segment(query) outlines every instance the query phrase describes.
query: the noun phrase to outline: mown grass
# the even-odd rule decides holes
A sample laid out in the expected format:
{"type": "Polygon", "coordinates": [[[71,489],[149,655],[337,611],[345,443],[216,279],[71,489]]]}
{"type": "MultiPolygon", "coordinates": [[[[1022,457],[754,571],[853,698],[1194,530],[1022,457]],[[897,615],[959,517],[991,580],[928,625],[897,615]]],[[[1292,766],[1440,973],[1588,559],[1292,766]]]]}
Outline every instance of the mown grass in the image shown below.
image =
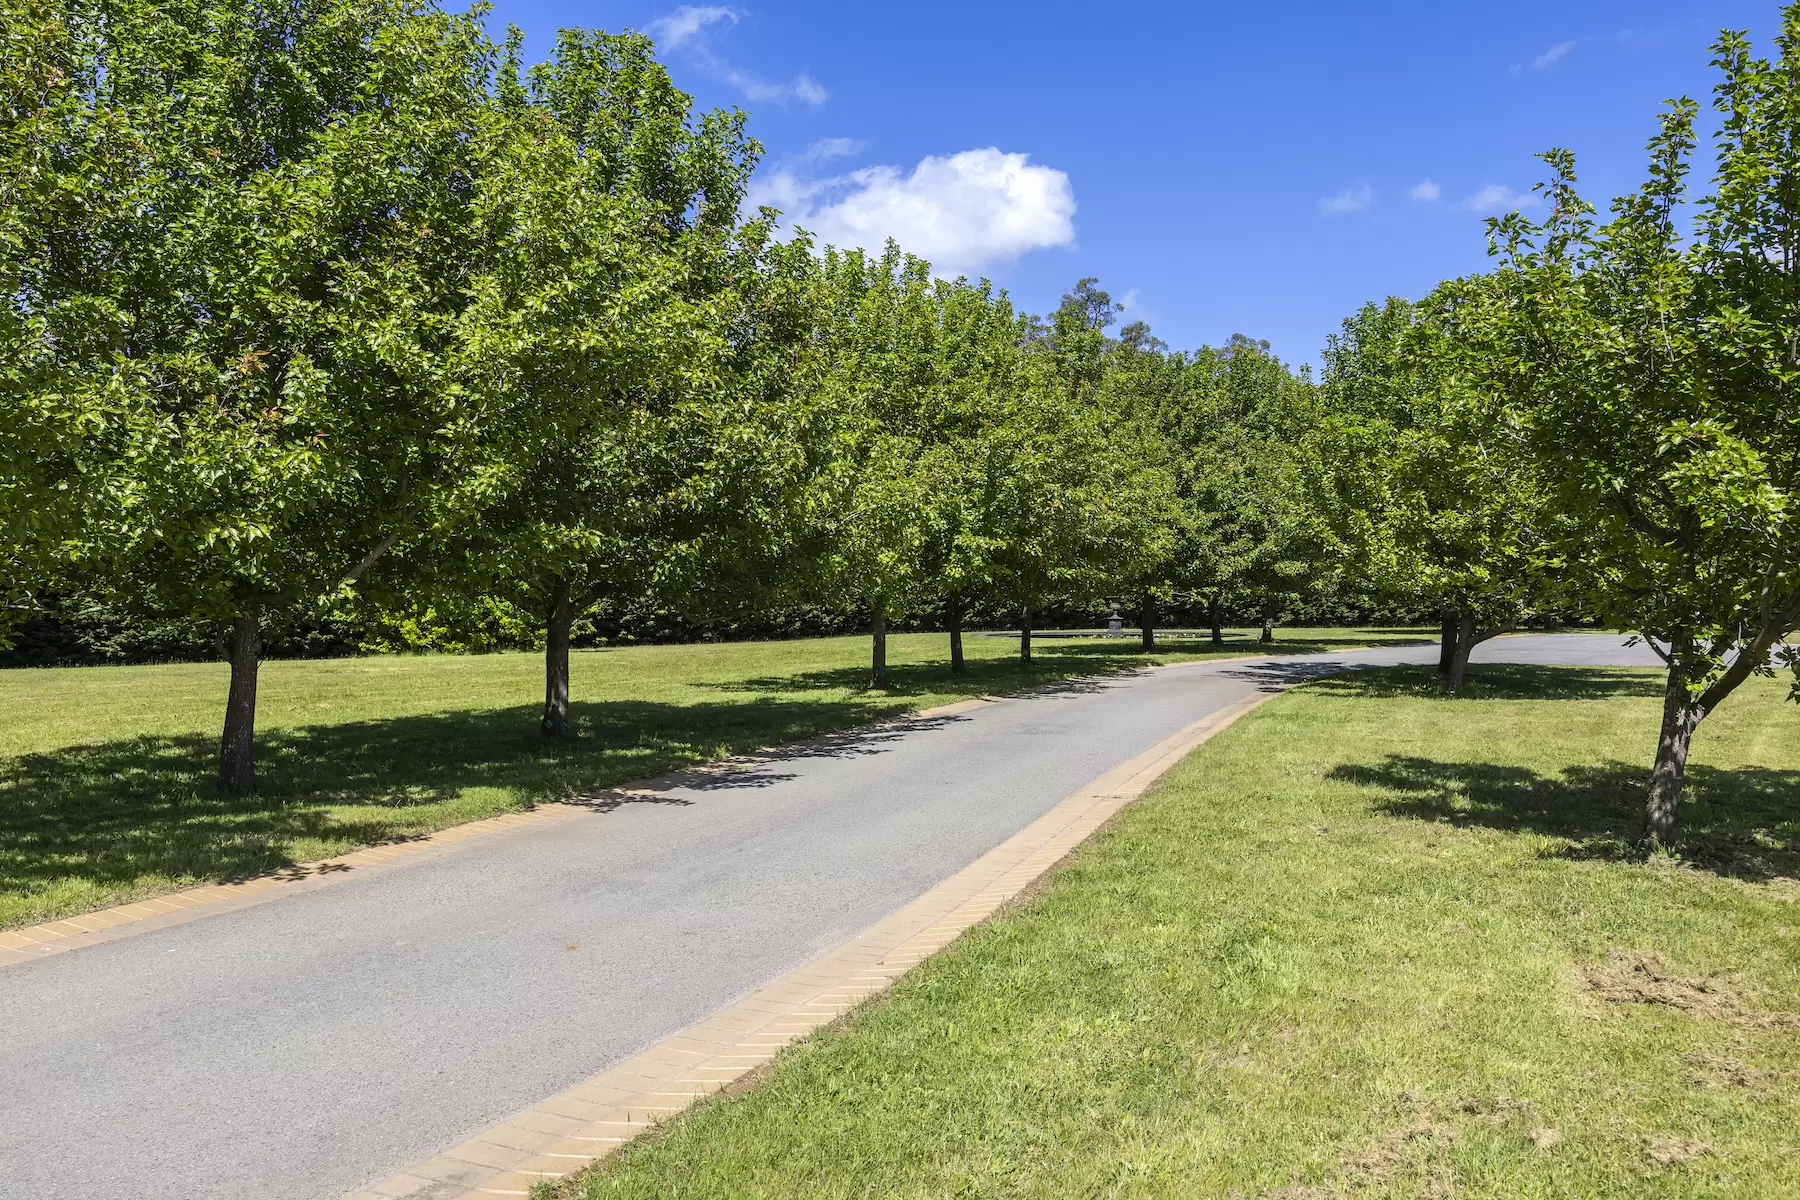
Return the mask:
{"type": "MultiPolygon", "coordinates": [[[[1016,665],[1016,639],[968,637],[969,676],[953,677],[943,636],[900,635],[890,640],[894,686],[878,693],[865,689],[867,640],[858,638],[578,651],[572,661],[575,742],[549,743],[537,733],[543,666],[537,654],[391,657],[265,663],[259,691],[259,791],[248,797],[222,797],[213,786],[218,727],[229,682],[223,663],[0,671],[0,928],[63,916],[193,883],[244,876],[529,805],[977,694],[1009,691],[1061,677],[1130,667],[1149,660],[1132,641],[1044,639],[1032,670],[1016,665]]],[[[1297,652],[1421,636],[1405,630],[1285,630],[1274,651],[1297,652]]],[[[1172,643],[1153,658],[1165,661],[1216,652],[1192,641],[1172,643]]],[[[1258,652],[1241,633],[1221,653],[1258,652]]]]}
{"type": "Polygon", "coordinates": [[[1646,856],[1632,845],[1659,703],[1655,671],[1480,667],[1465,701],[1445,700],[1427,672],[1393,671],[1329,680],[1281,697],[1197,752],[1024,906],[970,934],[843,1024],[789,1050],[750,1092],[707,1104],[563,1190],[584,1197],[1340,1197],[1751,1197],[1800,1195],[1800,763],[1800,715],[1777,682],[1755,681],[1710,719],[1697,739],[1686,833],[1676,855],[1646,856]]]}

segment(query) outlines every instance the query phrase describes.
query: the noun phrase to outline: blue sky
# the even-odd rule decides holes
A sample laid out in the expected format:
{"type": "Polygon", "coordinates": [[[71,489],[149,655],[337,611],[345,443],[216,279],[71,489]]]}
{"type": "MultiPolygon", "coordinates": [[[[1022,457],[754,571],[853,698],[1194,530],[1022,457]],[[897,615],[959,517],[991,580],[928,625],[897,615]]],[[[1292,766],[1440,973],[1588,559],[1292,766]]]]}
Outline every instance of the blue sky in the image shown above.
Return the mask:
{"type": "Polygon", "coordinates": [[[1175,348],[1218,343],[1235,331],[1267,339],[1290,361],[1315,361],[1325,336],[1364,299],[1420,295],[1440,279],[1485,267],[1484,214],[1508,207],[1542,175],[1534,153],[1559,144],[1575,149],[1590,200],[1635,188],[1659,103],[1682,92],[1706,102],[1713,80],[1707,48],[1719,27],[1747,28],[1765,46],[1778,11],[1772,0],[1645,0],[1520,6],[1455,2],[1126,5],[976,2],[680,4],[565,0],[498,0],[492,19],[522,26],[533,58],[543,54],[558,27],[641,28],[658,35],[673,77],[704,106],[743,106],[768,153],[757,191],[839,242],[894,236],[937,263],[995,279],[1027,310],[1044,312],[1077,277],[1093,275],[1175,348]]]}

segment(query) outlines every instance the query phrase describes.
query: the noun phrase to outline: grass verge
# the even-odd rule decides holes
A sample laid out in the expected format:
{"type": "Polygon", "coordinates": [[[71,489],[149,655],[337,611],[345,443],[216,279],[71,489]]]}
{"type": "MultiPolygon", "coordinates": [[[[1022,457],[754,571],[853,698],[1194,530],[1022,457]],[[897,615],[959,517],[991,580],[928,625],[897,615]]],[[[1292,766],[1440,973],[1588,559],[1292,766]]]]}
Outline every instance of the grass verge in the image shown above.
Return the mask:
{"type": "Polygon", "coordinates": [[[1425,673],[1394,671],[1323,681],[1278,699],[1200,750],[1024,906],[970,934],[843,1024],[786,1052],[757,1089],[707,1104],[562,1190],[584,1197],[1224,1196],[1752,1197],[1800,1195],[1800,723],[1780,683],[1755,680],[1707,722],[1697,740],[1685,839],[1675,856],[1644,857],[1631,844],[1660,702],[1655,671],[1484,667],[1463,702],[1443,699],[1425,673]]]}
{"type": "Polygon", "coordinates": [[[969,675],[951,676],[942,636],[902,635],[890,639],[893,687],[869,692],[864,637],[579,651],[572,659],[575,741],[549,743],[537,731],[543,667],[538,655],[424,656],[269,662],[262,667],[258,739],[260,789],[252,797],[222,797],[213,786],[218,730],[229,680],[223,663],[0,671],[0,928],[47,920],[176,888],[252,874],[567,796],[968,696],[1012,691],[1059,678],[1221,653],[1300,652],[1421,637],[1408,630],[1285,630],[1274,647],[1258,647],[1241,633],[1220,652],[1194,641],[1172,641],[1159,654],[1143,655],[1134,640],[1044,639],[1031,670],[1016,664],[1016,639],[968,637],[969,675]]]}

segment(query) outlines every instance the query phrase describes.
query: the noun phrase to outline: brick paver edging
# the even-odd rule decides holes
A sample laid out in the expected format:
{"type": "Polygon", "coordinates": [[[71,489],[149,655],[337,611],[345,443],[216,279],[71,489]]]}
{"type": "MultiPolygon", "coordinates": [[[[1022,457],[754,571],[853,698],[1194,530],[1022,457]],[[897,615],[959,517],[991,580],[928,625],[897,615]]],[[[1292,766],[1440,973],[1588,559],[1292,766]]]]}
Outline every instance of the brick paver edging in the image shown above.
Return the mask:
{"type": "Polygon", "coordinates": [[[807,1035],[889,988],[902,975],[1018,895],[1199,745],[1277,693],[1273,691],[1248,697],[1214,713],[1104,774],[988,853],[858,936],[724,1009],[651,1045],[642,1052],[426,1160],[350,1194],[347,1200],[458,1200],[475,1197],[528,1197],[534,1184],[571,1175],[770,1061],[788,1044],[807,1035]]]}

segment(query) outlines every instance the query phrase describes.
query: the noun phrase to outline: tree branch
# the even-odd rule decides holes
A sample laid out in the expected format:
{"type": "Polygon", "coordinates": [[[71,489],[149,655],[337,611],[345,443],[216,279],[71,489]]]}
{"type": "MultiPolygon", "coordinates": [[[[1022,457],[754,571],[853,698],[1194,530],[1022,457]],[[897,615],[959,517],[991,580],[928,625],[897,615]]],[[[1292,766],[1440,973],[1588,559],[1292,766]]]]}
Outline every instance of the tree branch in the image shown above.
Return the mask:
{"type": "Polygon", "coordinates": [[[1790,598],[1779,620],[1763,624],[1755,638],[1741,650],[1726,670],[1700,697],[1698,704],[1702,717],[1710,713],[1759,667],[1767,664],[1773,646],[1785,636],[1796,616],[1800,614],[1800,590],[1790,598]]]}
{"type": "Polygon", "coordinates": [[[1668,544],[1678,541],[1680,537],[1680,531],[1658,525],[1647,517],[1635,500],[1628,493],[1616,492],[1611,494],[1613,499],[1617,504],[1628,525],[1644,535],[1668,544]]]}
{"type": "Polygon", "coordinates": [[[399,539],[399,533],[392,533],[380,540],[347,574],[342,581],[342,586],[356,583],[399,539]]]}

